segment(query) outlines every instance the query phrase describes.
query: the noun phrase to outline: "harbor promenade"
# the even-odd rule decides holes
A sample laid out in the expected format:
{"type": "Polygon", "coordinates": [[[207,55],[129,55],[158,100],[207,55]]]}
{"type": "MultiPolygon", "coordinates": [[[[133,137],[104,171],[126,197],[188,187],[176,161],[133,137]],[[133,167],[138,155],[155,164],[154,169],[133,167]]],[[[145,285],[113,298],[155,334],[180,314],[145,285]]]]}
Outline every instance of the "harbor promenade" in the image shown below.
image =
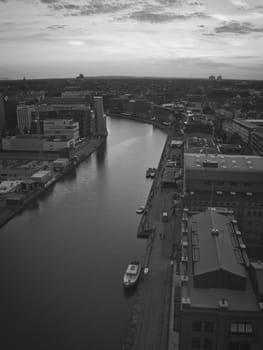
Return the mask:
{"type": "Polygon", "coordinates": [[[145,236],[144,227],[150,228],[145,256],[144,267],[148,267],[148,273],[142,275],[136,291],[134,306],[132,311],[127,338],[125,343],[123,349],[128,350],[171,350],[177,349],[177,339],[173,332],[173,313],[171,300],[172,284],[173,276],[176,266],[177,247],[179,247],[180,243],[181,211],[181,204],[180,199],[175,209],[174,205],[174,196],[175,186],[167,187],[162,186],[162,180],[163,168],[170,156],[170,136],[168,136],[161,158],[155,179],[152,186],[147,203],[147,212],[142,220],[138,230],[138,235],[145,236]],[[168,213],[168,222],[162,222],[162,214],[164,211],[168,213]]]}

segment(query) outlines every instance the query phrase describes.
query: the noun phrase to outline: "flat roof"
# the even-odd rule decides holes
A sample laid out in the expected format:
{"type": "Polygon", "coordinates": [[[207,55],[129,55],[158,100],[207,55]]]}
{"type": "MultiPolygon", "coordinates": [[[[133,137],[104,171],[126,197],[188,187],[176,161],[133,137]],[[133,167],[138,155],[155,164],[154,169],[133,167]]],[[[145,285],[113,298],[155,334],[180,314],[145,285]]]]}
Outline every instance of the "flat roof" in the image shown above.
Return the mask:
{"type": "Polygon", "coordinates": [[[215,170],[221,170],[230,171],[228,170],[237,171],[256,171],[263,172],[263,157],[259,156],[243,155],[209,154],[191,153],[184,153],[184,159],[185,169],[189,169],[210,170],[210,169],[215,170]],[[209,163],[214,163],[218,166],[209,168],[209,163]],[[208,167],[204,166],[204,163],[208,163],[208,167]]]}
{"type": "Polygon", "coordinates": [[[51,172],[48,170],[41,170],[37,172],[32,175],[31,178],[41,178],[45,176],[50,174],[51,172]]]}

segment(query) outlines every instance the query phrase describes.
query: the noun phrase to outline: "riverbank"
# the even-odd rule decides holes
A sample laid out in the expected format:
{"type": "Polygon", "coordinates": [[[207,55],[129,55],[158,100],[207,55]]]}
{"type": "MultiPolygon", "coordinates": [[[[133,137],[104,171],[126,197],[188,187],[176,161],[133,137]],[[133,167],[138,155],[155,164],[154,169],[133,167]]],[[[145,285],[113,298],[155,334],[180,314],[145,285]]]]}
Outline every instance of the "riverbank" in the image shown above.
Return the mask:
{"type": "Polygon", "coordinates": [[[65,177],[72,171],[83,161],[88,158],[91,154],[97,150],[105,140],[104,138],[94,138],[89,141],[78,150],[75,155],[74,163],[71,164],[61,172],[55,174],[51,180],[47,183],[45,187],[37,190],[35,190],[31,193],[29,193],[28,197],[24,199],[23,204],[13,207],[15,208],[9,207],[5,207],[1,208],[0,213],[0,227],[4,226],[8,222],[13,218],[20,213],[33,202],[42,196],[46,191],[52,187],[61,179],[65,177]]]}
{"type": "Polygon", "coordinates": [[[158,128],[163,131],[167,133],[168,133],[169,127],[169,125],[165,125],[158,121],[150,119],[146,119],[136,116],[129,116],[117,114],[110,113],[112,114],[109,114],[109,117],[117,118],[122,119],[126,119],[135,121],[143,123],[152,125],[157,128],[158,128]]]}

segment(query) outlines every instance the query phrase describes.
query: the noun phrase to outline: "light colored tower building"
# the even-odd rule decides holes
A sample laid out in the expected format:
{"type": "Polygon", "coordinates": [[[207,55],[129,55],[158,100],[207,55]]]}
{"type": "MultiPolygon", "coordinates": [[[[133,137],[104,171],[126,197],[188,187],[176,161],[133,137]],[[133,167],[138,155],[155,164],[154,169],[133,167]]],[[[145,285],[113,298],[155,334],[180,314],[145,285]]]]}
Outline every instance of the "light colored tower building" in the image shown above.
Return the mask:
{"type": "Polygon", "coordinates": [[[17,116],[17,122],[18,128],[22,133],[26,130],[24,129],[30,130],[32,119],[32,111],[34,110],[34,106],[22,105],[19,106],[18,105],[16,110],[17,116]]]}
{"type": "Polygon", "coordinates": [[[107,133],[106,116],[104,113],[103,102],[103,97],[99,96],[95,96],[94,99],[94,132],[96,135],[103,136],[107,136],[108,132],[107,133]]]}

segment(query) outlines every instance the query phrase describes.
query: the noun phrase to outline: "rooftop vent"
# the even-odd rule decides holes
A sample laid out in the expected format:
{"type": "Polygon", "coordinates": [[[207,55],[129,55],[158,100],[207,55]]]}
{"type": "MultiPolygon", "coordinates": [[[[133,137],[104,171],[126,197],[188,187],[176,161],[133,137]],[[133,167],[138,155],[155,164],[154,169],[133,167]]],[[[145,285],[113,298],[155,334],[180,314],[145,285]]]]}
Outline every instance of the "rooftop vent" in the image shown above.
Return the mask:
{"type": "Polygon", "coordinates": [[[181,300],[182,305],[185,307],[186,306],[190,306],[191,302],[191,299],[188,297],[182,297],[181,300]]]}
{"type": "Polygon", "coordinates": [[[241,243],[240,246],[241,249],[246,249],[246,245],[243,243],[241,243]]]}
{"type": "Polygon", "coordinates": [[[181,281],[184,282],[188,282],[189,278],[187,275],[181,275],[181,281]]]}
{"type": "Polygon", "coordinates": [[[223,298],[219,300],[219,308],[226,309],[228,309],[229,305],[228,306],[228,301],[225,299],[223,298]]]}

